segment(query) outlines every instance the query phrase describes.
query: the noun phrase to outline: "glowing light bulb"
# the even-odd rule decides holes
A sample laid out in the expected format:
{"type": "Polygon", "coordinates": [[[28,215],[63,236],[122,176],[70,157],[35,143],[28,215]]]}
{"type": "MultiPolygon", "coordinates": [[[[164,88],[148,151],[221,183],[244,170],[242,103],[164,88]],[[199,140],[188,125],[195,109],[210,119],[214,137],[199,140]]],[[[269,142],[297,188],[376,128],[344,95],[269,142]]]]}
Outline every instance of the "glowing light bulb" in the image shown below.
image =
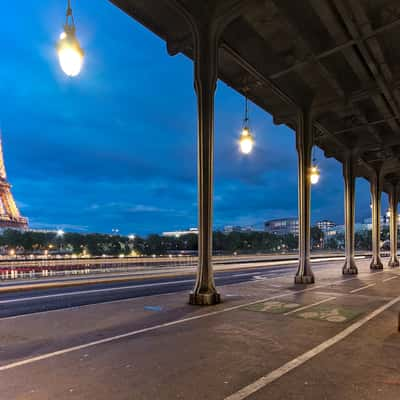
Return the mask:
{"type": "Polygon", "coordinates": [[[84,53],[76,37],[76,31],[74,26],[70,26],[66,25],[64,32],[61,33],[59,43],[58,41],[57,47],[59,62],[62,69],[65,74],[71,77],[77,76],[81,71],[83,65],[84,53]]]}
{"type": "Polygon", "coordinates": [[[310,176],[310,181],[313,185],[318,183],[320,178],[320,172],[317,166],[313,166],[311,167],[310,176]]]}
{"type": "Polygon", "coordinates": [[[249,154],[252,152],[254,145],[254,139],[250,132],[249,128],[245,127],[242,131],[239,142],[240,150],[243,154],[249,154]]]}

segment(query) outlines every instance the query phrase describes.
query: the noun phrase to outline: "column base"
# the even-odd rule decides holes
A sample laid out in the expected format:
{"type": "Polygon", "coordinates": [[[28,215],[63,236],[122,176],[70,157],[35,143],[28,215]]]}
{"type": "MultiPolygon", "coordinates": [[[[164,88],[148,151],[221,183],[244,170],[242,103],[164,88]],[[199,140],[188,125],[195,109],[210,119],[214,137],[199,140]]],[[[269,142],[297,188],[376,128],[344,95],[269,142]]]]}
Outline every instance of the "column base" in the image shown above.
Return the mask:
{"type": "Polygon", "coordinates": [[[194,305],[213,305],[218,304],[221,302],[221,298],[219,293],[215,292],[211,293],[199,293],[191,292],[189,296],[189,304],[194,305]]]}
{"type": "Polygon", "coordinates": [[[380,258],[379,260],[373,260],[370,265],[370,269],[373,270],[381,270],[383,269],[383,265],[381,261],[380,262],[380,258]]]}
{"type": "Polygon", "coordinates": [[[315,283],[315,279],[313,274],[309,275],[296,275],[294,280],[295,284],[313,284],[315,283]]]}
{"type": "Polygon", "coordinates": [[[343,275],[354,275],[358,274],[358,269],[353,259],[352,258],[349,262],[346,260],[342,270],[343,275]]]}
{"type": "Polygon", "coordinates": [[[355,267],[350,267],[344,266],[342,270],[343,275],[354,275],[358,274],[358,270],[357,267],[353,266],[355,267]]]}
{"type": "Polygon", "coordinates": [[[399,267],[400,264],[398,259],[397,258],[393,259],[391,258],[388,263],[388,266],[392,268],[397,267],[399,267]]]}

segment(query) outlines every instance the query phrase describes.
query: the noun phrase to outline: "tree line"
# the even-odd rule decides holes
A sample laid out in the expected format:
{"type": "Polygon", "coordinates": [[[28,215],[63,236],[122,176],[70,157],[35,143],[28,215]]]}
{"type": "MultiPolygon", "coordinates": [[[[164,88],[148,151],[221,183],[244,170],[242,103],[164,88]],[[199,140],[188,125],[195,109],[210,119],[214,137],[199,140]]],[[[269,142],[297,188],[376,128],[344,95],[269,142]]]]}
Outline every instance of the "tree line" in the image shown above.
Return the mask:
{"type": "MultiPolygon", "coordinates": [[[[77,233],[66,233],[60,236],[53,232],[22,231],[6,229],[0,237],[0,253],[5,254],[12,252],[19,254],[67,253],[81,255],[85,254],[94,256],[109,255],[113,256],[134,254],[141,255],[151,255],[176,254],[181,253],[196,254],[198,246],[198,236],[194,234],[187,234],[177,237],[165,237],[155,234],[144,237],[136,236],[133,240],[125,236],[94,233],[87,234],[77,233]]],[[[285,235],[277,235],[266,232],[233,232],[227,233],[216,231],[213,235],[213,249],[216,254],[230,254],[235,253],[242,254],[262,252],[268,253],[297,251],[298,246],[298,237],[291,234],[285,235]]],[[[311,232],[312,248],[319,248],[339,250],[344,248],[344,234],[338,234],[332,238],[324,240],[323,232],[317,227],[312,227],[311,232]]],[[[371,246],[371,231],[364,231],[355,233],[355,244],[357,250],[369,250],[371,246]]],[[[388,230],[383,230],[381,236],[383,241],[388,239],[388,230]]]]}

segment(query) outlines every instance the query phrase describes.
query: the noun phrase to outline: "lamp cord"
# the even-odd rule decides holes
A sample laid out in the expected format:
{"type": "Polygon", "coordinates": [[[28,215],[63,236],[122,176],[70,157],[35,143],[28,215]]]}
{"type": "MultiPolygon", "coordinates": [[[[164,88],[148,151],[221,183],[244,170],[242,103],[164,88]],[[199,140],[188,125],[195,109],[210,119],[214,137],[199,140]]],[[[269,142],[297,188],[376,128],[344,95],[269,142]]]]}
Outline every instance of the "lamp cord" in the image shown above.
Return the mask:
{"type": "Polygon", "coordinates": [[[71,2],[71,0],[68,0],[67,6],[66,17],[66,24],[67,26],[69,22],[69,18],[71,18],[72,26],[74,26],[74,19],[72,11],[71,2]]]}
{"type": "Polygon", "coordinates": [[[245,114],[244,123],[247,127],[249,119],[248,116],[248,98],[246,95],[245,100],[245,114]]]}

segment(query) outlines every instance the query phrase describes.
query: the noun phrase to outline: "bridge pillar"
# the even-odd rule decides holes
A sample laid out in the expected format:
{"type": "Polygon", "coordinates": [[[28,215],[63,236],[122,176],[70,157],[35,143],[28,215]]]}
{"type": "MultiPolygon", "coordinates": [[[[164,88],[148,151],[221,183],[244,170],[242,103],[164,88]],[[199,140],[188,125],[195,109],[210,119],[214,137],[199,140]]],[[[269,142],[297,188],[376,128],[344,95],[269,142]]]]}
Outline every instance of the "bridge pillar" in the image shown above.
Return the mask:
{"type": "Polygon", "coordinates": [[[381,207],[381,191],[382,181],[381,172],[379,167],[375,168],[375,173],[371,181],[370,185],[371,189],[372,207],[372,258],[370,266],[370,270],[378,270],[383,269],[383,265],[380,258],[380,229],[381,207]]]}
{"type": "Polygon", "coordinates": [[[197,305],[212,305],[220,302],[220,296],[215,287],[212,263],[212,231],[213,225],[212,221],[213,201],[213,168],[214,124],[214,98],[218,73],[218,44],[217,35],[212,27],[206,25],[198,28],[194,42],[194,84],[197,97],[198,119],[198,193],[199,211],[198,215],[199,225],[198,245],[199,259],[197,277],[195,286],[189,297],[189,303],[197,305]]]}
{"type": "Polygon", "coordinates": [[[343,164],[343,168],[345,200],[345,207],[344,211],[345,217],[345,257],[346,255],[345,263],[342,270],[343,274],[357,274],[358,272],[354,258],[355,239],[354,236],[355,212],[355,169],[356,159],[354,151],[351,151],[346,158],[343,164]]]}
{"type": "Polygon", "coordinates": [[[297,272],[295,276],[295,283],[302,284],[314,283],[314,275],[312,271],[310,260],[310,225],[311,203],[311,184],[310,179],[311,157],[313,142],[313,133],[312,114],[310,108],[306,108],[299,114],[296,135],[296,147],[298,155],[298,203],[299,225],[299,263],[297,272]]]}
{"type": "Polygon", "coordinates": [[[390,250],[391,256],[388,265],[390,267],[398,267],[400,264],[397,255],[397,250],[398,228],[398,212],[397,212],[399,196],[398,195],[398,187],[397,183],[392,183],[391,188],[389,195],[390,224],[390,250]]]}

